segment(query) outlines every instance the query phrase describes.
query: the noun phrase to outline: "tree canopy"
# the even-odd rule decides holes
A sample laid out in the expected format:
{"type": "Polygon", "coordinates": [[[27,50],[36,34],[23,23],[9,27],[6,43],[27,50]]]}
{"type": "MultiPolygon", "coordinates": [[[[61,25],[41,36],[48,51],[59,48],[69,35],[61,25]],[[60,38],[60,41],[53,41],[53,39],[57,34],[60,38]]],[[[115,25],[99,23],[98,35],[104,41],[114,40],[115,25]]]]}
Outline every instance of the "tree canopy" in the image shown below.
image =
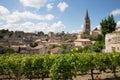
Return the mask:
{"type": "Polygon", "coordinates": [[[37,42],[33,42],[29,45],[34,48],[34,47],[38,46],[38,43],[37,42]]]}
{"type": "Polygon", "coordinates": [[[110,33],[114,31],[115,31],[116,25],[116,23],[114,19],[113,15],[109,15],[111,16],[107,16],[109,17],[104,19],[100,22],[101,28],[101,32],[103,35],[104,36],[108,33],[110,33]]]}

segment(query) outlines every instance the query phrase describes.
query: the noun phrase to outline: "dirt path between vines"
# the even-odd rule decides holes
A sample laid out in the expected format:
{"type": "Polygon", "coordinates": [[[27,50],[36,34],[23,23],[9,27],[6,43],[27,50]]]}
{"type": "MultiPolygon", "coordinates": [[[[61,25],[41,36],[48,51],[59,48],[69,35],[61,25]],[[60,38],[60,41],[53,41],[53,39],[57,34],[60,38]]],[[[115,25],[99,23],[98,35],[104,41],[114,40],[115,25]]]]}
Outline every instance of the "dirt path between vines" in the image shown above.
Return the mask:
{"type": "MultiPolygon", "coordinates": [[[[94,71],[94,79],[97,80],[120,80],[120,71],[115,74],[119,77],[118,78],[114,78],[114,77],[113,73],[112,73],[108,71],[109,72],[104,72],[100,73],[96,71],[94,71]]],[[[79,75],[75,78],[73,79],[76,80],[91,80],[91,76],[89,72],[88,74],[77,74],[79,75]]],[[[10,80],[16,80],[14,79],[6,79],[8,78],[5,79],[5,77],[4,75],[4,79],[2,79],[2,76],[0,76],[0,80],[10,80]]],[[[51,78],[46,78],[43,80],[51,80],[51,78]]],[[[31,79],[34,80],[42,80],[40,79],[31,79]]],[[[28,79],[20,79],[23,80],[30,80],[28,79]]]]}

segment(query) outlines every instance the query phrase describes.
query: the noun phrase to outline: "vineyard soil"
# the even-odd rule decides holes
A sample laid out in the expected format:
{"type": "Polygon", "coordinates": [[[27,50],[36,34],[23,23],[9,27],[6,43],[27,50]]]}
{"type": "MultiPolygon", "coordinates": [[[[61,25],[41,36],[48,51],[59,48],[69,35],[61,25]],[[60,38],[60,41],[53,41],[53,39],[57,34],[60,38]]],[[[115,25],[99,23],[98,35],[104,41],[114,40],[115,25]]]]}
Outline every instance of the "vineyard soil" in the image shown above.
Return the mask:
{"type": "MultiPolygon", "coordinates": [[[[95,80],[116,80],[120,80],[120,72],[117,73],[117,76],[119,76],[115,79],[113,73],[109,72],[104,72],[100,73],[98,72],[96,73],[95,71],[94,76],[95,80]]],[[[85,74],[87,75],[81,75],[76,77],[74,80],[91,80],[91,75],[89,74],[85,74]]]]}
{"type": "MultiPolygon", "coordinates": [[[[109,72],[111,71],[103,72],[100,73],[96,70],[94,70],[94,76],[95,80],[120,80],[120,71],[116,73],[118,77],[116,78],[114,78],[113,73],[109,72]]],[[[78,74],[76,78],[73,79],[75,80],[91,80],[91,76],[89,72],[88,74],[78,74]]],[[[0,80],[8,80],[9,78],[8,77],[10,76],[5,75],[7,76],[3,75],[5,76],[0,76],[0,80]],[[3,78],[5,79],[2,79],[3,78]]],[[[46,78],[43,80],[51,80],[51,78],[46,78]]],[[[22,78],[21,80],[30,80],[28,79],[22,78]]],[[[31,79],[34,80],[42,80],[40,79],[31,79]]],[[[12,80],[16,80],[14,79],[9,79],[12,80]]]]}

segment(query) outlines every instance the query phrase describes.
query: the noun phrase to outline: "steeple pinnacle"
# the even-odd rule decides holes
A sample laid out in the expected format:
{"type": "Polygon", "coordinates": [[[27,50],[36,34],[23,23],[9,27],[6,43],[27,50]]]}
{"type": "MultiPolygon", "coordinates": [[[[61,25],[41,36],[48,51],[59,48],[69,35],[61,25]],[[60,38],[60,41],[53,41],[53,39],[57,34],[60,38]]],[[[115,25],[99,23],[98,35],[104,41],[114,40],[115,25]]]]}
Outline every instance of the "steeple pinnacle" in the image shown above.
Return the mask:
{"type": "Polygon", "coordinates": [[[89,19],[88,10],[86,10],[86,14],[85,19],[89,19]]]}

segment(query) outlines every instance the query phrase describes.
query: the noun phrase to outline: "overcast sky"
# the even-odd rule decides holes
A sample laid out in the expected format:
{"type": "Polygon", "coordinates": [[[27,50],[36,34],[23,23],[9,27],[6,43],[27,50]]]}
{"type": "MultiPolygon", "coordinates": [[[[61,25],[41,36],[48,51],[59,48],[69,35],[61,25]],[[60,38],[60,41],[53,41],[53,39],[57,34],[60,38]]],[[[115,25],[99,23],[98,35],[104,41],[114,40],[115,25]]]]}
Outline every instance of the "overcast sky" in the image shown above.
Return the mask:
{"type": "Polygon", "coordinates": [[[113,14],[116,22],[119,26],[120,24],[120,0],[0,0],[0,29],[7,29],[15,31],[18,30],[16,31],[34,32],[43,31],[46,33],[50,31],[57,32],[63,31],[68,32],[77,32],[81,31],[83,26],[85,14],[86,14],[86,10],[88,9],[88,11],[91,21],[91,29],[94,29],[95,27],[99,27],[99,24],[103,18],[108,17],[108,15],[113,14]]]}

